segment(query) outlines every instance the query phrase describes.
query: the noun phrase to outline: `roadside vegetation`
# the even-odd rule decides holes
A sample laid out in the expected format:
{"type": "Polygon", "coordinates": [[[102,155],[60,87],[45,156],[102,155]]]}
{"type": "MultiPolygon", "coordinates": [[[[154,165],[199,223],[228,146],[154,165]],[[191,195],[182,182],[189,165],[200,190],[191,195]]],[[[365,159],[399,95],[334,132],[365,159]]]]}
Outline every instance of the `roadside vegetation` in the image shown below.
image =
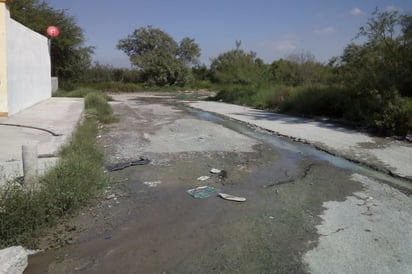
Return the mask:
{"type": "Polygon", "coordinates": [[[98,131],[98,122],[110,122],[115,120],[106,99],[101,93],[95,91],[87,94],[85,98],[86,113],[84,118],[69,142],[60,151],[58,164],[47,172],[43,177],[39,178],[41,188],[37,192],[25,188],[23,183],[18,180],[8,182],[5,188],[0,193],[0,248],[16,245],[21,245],[31,248],[36,248],[38,236],[42,229],[53,225],[65,215],[73,213],[99,195],[106,183],[106,177],[104,171],[104,157],[102,149],[96,143],[96,138],[98,131]]]}
{"type": "Polygon", "coordinates": [[[209,67],[199,64],[198,59],[200,49],[193,39],[185,38],[179,44],[164,31],[151,27],[137,29],[131,35],[119,41],[118,48],[129,55],[133,69],[122,69],[96,63],[88,69],[78,81],[78,85],[95,88],[105,91],[117,91],[130,92],[146,90],[172,91],[205,89],[217,91],[217,96],[210,99],[255,107],[271,111],[300,116],[329,118],[346,124],[362,127],[381,135],[404,135],[412,133],[412,45],[412,16],[393,11],[380,12],[376,10],[369,19],[366,26],[360,28],[352,43],[346,46],[341,56],[331,58],[328,63],[321,63],[309,52],[297,52],[267,64],[254,53],[242,50],[241,41],[236,41],[235,48],[223,53],[212,59],[209,67]]]}
{"type": "Polygon", "coordinates": [[[412,75],[412,17],[393,12],[382,12],[376,11],[370,19],[365,27],[361,27],[356,37],[365,42],[358,44],[352,43],[345,48],[342,56],[332,58],[327,65],[316,61],[314,56],[305,52],[290,55],[269,65],[265,64],[253,53],[244,52],[237,44],[235,49],[220,55],[211,62],[211,80],[223,85],[215,99],[285,113],[297,115],[327,117],[366,127],[371,130],[384,135],[395,134],[404,135],[412,131],[412,78],[407,75],[412,75]]]}

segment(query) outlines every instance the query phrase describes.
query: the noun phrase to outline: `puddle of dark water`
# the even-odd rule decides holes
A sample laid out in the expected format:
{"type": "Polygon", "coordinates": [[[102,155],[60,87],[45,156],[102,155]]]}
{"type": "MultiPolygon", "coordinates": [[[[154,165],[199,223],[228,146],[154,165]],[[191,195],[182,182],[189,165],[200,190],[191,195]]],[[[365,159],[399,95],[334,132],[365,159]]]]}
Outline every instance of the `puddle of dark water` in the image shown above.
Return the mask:
{"type": "Polygon", "coordinates": [[[241,122],[232,120],[228,118],[208,112],[195,109],[185,106],[178,106],[193,116],[203,120],[209,121],[221,125],[250,137],[255,138],[271,146],[279,151],[279,153],[288,153],[288,156],[295,155],[296,159],[308,158],[314,160],[327,162],[335,167],[347,170],[361,174],[402,189],[409,193],[408,189],[411,188],[410,183],[406,180],[388,175],[342,158],[317,149],[309,145],[291,141],[284,137],[273,135],[258,128],[253,128],[241,122]]]}

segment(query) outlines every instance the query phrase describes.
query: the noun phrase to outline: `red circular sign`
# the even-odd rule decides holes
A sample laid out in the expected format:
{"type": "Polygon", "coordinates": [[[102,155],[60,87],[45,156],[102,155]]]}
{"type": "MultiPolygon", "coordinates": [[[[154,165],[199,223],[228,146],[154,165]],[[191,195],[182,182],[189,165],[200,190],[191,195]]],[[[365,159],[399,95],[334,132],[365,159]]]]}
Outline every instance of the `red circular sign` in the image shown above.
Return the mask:
{"type": "Polygon", "coordinates": [[[54,26],[49,26],[47,29],[47,34],[51,37],[56,37],[58,36],[60,32],[58,28],[54,26]]]}

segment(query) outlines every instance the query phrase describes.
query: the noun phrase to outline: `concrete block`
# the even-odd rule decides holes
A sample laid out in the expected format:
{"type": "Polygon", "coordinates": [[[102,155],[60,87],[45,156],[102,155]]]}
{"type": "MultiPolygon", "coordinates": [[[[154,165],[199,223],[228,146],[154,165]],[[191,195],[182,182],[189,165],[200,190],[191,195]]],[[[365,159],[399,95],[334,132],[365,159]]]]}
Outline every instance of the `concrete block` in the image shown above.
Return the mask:
{"type": "Polygon", "coordinates": [[[1,250],[0,251],[0,274],[19,274],[23,273],[27,266],[28,265],[27,252],[22,246],[14,246],[1,250]]]}

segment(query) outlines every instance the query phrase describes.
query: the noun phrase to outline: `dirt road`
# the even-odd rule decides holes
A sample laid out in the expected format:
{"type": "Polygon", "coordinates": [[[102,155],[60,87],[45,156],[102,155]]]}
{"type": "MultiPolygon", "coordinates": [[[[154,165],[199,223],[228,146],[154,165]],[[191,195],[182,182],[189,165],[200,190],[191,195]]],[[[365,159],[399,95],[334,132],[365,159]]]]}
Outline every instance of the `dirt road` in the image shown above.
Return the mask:
{"type": "Polygon", "coordinates": [[[69,242],[67,246],[42,252],[30,257],[27,273],[323,273],[327,272],[344,273],[412,273],[412,217],[412,209],[410,197],[369,177],[339,168],[301,153],[277,148],[219,125],[193,117],[184,109],[175,106],[167,99],[129,95],[118,95],[113,107],[121,122],[103,128],[98,140],[104,147],[110,164],[138,159],[142,156],[151,160],[150,164],[135,166],[111,173],[111,182],[104,199],[64,223],[52,241],[69,242]],[[215,196],[195,200],[186,190],[203,185],[213,186],[222,192],[247,198],[246,202],[231,202],[215,196]],[[227,175],[223,177],[209,173],[212,168],[224,169],[227,175]],[[210,176],[206,181],[197,180],[201,176],[210,176]]]}

